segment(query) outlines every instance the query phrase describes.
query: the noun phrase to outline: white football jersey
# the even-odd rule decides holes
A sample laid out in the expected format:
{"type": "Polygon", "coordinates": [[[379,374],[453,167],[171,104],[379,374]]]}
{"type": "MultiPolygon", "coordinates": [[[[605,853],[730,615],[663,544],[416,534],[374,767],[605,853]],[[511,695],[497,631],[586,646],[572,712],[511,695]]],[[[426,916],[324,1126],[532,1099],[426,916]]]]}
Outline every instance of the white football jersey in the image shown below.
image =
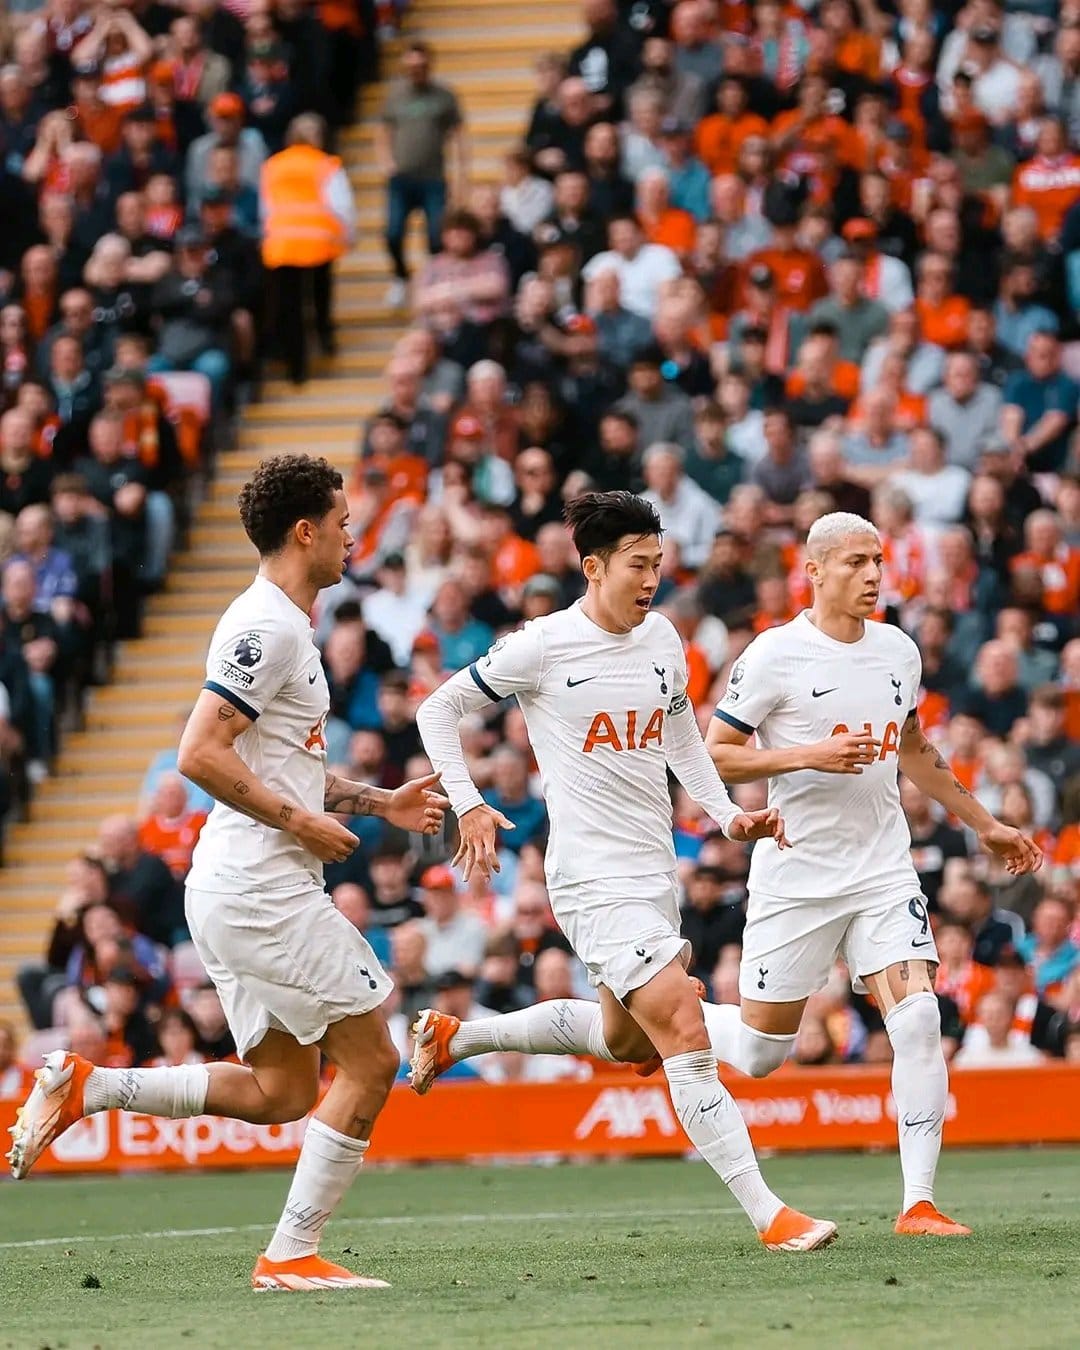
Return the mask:
{"type": "MultiPolygon", "coordinates": [[[[538,763],[550,823],[546,870],[551,888],[602,878],[643,876],[671,872],[676,866],[667,771],[669,743],[677,734],[668,722],[695,718],[686,695],[686,664],[681,641],[670,621],[655,612],[627,634],[613,634],[593,624],[578,605],[531,622],[499,641],[468,672],[478,689],[494,701],[516,694],[538,763]]],[[[456,809],[464,810],[481,800],[469,781],[475,801],[457,800],[457,784],[443,772],[443,780],[456,809]]]]}
{"type": "MultiPolygon", "coordinates": [[[[326,776],[325,722],[329,712],[329,690],[308,617],[276,584],[258,575],[249,588],[235,599],[219,621],[209,647],[205,687],[222,697],[254,722],[233,742],[238,755],[260,782],[308,811],[323,812],[326,776]]],[[[194,852],[189,885],[207,891],[255,890],[301,883],[322,885],[322,862],[287,832],[256,821],[217,801],[212,810],[194,852]]]]}
{"type": "Polygon", "coordinates": [[[867,621],[862,639],[850,644],[834,640],[811,623],[805,611],[793,620],[756,636],[733,667],[715,715],[742,732],[755,735],[760,748],[777,750],[816,743],[842,731],[867,731],[882,742],[877,760],[858,775],[830,774],[808,770],[774,776],[769,782],[768,804],[780,810],[792,848],[781,852],[769,841],[759,841],[753,852],[749,885],[768,895],[822,899],[909,881],[914,895],[921,889],[910,857],[910,834],[899,798],[898,755],[901,730],[907,715],[916,708],[922,665],[917,645],[897,627],[867,621]]]}

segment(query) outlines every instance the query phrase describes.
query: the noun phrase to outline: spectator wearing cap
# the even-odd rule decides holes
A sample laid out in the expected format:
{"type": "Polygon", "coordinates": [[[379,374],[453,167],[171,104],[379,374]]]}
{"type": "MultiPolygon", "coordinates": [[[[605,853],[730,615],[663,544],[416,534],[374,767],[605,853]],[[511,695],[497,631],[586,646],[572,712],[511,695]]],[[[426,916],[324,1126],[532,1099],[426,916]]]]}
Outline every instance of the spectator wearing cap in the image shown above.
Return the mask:
{"type": "Polygon", "coordinates": [[[457,498],[462,495],[466,503],[473,497],[478,502],[512,502],[514,494],[513,472],[509,463],[487,450],[488,436],[480,419],[470,412],[461,412],[450,424],[444,466],[431,474],[429,482],[429,500],[449,511],[459,505],[457,498]],[[459,494],[459,485],[465,490],[459,494]]]}
{"type": "Polygon", "coordinates": [[[421,875],[419,897],[425,915],[418,922],[426,940],[425,968],[430,979],[451,971],[473,973],[478,971],[482,963],[487,937],[486,925],[479,916],[462,908],[453,873],[447,865],[431,866],[421,875]]]}
{"type": "Polygon", "coordinates": [[[124,117],[121,148],[105,162],[105,180],[114,199],[124,193],[143,189],[152,175],[159,174],[176,175],[179,167],[177,156],[157,138],[157,122],[153,107],[147,103],[142,103],[128,111],[124,117]]]}
{"type": "Polygon", "coordinates": [[[891,315],[909,309],[914,300],[911,276],[906,264],[898,257],[891,256],[880,249],[878,224],[866,217],[856,217],[847,221],[841,231],[842,237],[851,252],[860,260],[863,268],[861,286],[862,293],[867,299],[881,303],[891,315]]]}
{"type": "Polygon", "coordinates": [[[429,251],[432,256],[439,251],[443,216],[447,198],[447,151],[452,152],[455,198],[463,200],[469,175],[468,141],[458,101],[451,89],[431,79],[432,54],[426,44],[416,40],[408,42],[402,55],[402,77],[391,85],[376,125],[376,161],[388,184],[386,241],[395,271],[387,301],[396,308],[404,304],[409,273],[404,256],[405,230],[414,210],[422,210],[426,221],[429,251]]]}
{"type": "Polygon", "coordinates": [[[207,181],[207,166],[211,151],[218,146],[234,147],[238,156],[237,173],[241,184],[258,189],[262,165],[267,155],[267,145],[258,129],[244,125],[246,112],[243,101],[237,93],[228,92],[214,96],[209,105],[210,131],[193,142],[189,148],[185,165],[185,185],[189,207],[200,202],[203,188],[207,181]]]}
{"type": "Polygon", "coordinates": [[[809,313],[809,324],[827,323],[836,330],[840,358],[857,364],[861,362],[871,341],[885,333],[889,323],[889,312],[881,302],[867,298],[864,292],[865,264],[856,252],[852,251],[832,263],[829,274],[830,295],[816,303],[809,313]]]}
{"type": "Polygon", "coordinates": [[[243,74],[237,84],[237,89],[245,104],[250,125],[261,133],[271,156],[280,151],[285,144],[286,130],[296,110],[288,59],[285,46],[272,37],[260,37],[249,42],[243,74]]]}
{"type": "Polygon", "coordinates": [[[949,354],[946,360],[943,383],[929,394],[927,408],[929,422],[945,439],[947,462],[969,470],[975,469],[983,446],[997,435],[1001,406],[1001,393],[991,384],[980,380],[978,360],[969,350],[958,350],[949,354]]]}
{"type": "Polygon", "coordinates": [[[230,316],[235,302],[230,279],[219,272],[212,272],[205,236],[201,227],[188,225],[178,231],[175,238],[176,251],[172,268],[155,286],[151,298],[151,309],[160,323],[157,349],[147,365],[149,371],[191,370],[205,375],[210,382],[212,399],[218,410],[224,406],[231,367],[228,351],[230,316]]]}
{"type": "Polygon", "coordinates": [[[667,163],[666,171],[672,208],[687,211],[699,224],[709,220],[711,176],[707,168],[692,152],[691,128],[688,124],[668,115],[661,123],[660,136],[667,163]]]}
{"type": "Polygon", "coordinates": [[[703,565],[710,553],[713,540],[721,519],[720,509],[716,501],[694,481],[686,476],[685,467],[686,452],[681,445],[660,441],[649,445],[644,454],[643,467],[646,489],[642,494],[658,511],[666,535],[677,543],[684,566],[696,570],[703,565]]]}
{"type": "Polygon", "coordinates": [[[646,446],[658,442],[673,442],[687,449],[694,441],[692,400],[677,386],[664,378],[665,357],[659,346],[654,341],[634,354],[629,369],[629,392],[615,404],[616,410],[628,414],[634,419],[639,443],[646,446]]]}
{"type": "Polygon", "coordinates": [[[682,270],[676,255],[666,246],[646,242],[639,220],[631,214],[612,218],[608,225],[609,249],[596,255],[584,268],[582,274],[587,282],[602,271],[613,270],[619,275],[621,300],[626,309],[651,321],[655,314],[663,284],[681,275],[682,270]]]}
{"type": "Polygon", "coordinates": [[[1035,329],[1027,339],[1024,355],[1024,369],[1009,376],[1002,394],[1001,432],[1017,456],[1022,458],[1031,473],[1057,473],[1063,469],[1069,452],[1069,438],[1076,425],[1080,386],[1062,370],[1060,344],[1054,331],[1035,329]]]}
{"type": "Polygon", "coordinates": [[[323,351],[331,355],[336,349],[332,316],[332,264],[355,242],[356,212],[352,191],[341,160],[324,152],[326,123],[318,114],[306,113],[294,118],[287,129],[287,148],[271,156],[262,166],[259,189],[262,212],[262,263],[273,278],[276,334],[292,382],[304,383],[308,372],[304,315],[306,298],[310,294],[317,334],[323,351]]]}

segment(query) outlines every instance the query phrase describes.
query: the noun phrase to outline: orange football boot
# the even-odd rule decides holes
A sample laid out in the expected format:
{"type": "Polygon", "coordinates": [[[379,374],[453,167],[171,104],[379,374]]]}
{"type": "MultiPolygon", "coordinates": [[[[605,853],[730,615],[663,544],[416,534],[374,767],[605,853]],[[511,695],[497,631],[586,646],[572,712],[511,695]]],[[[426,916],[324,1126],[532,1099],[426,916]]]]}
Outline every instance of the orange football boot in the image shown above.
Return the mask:
{"type": "Polygon", "coordinates": [[[425,1095],[433,1085],[437,1077],[448,1070],[455,1061],[450,1056],[449,1043],[461,1025],[460,1018],[432,1009],[425,1009],[420,1011],[413,1025],[414,1047],[410,1062],[410,1080],[413,1090],[419,1095],[425,1095]]]}
{"type": "Polygon", "coordinates": [[[35,1072],[35,1083],[25,1103],[18,1109],[15,1124],[10,1127],[12,1146],[7,1156],[15,1180],[24,1178],[47,1147],[60,1135],[84,1116],[84,1093],[86,1081],[95,1066],[82,1057],[58,1049],[44,1056],[44,1066],[35,1072]]]}
{"type": "MultiPolygon", "coordinates": [[[[654,1054],[651,1058],[641,1063],[632,1066],[634,1073],[643,1078],[649,1078],[662,1067],[662,1057],[658,1054],[654,1054]]],[[[691,982],[695,987],[699,999],[703,1002],[707,1000],[707,992],[704,984],[698,977],[691,977],[691,982]]]]}
{"type": "Polygon", "coordinates": [[[252,1288],[258,1292],[281,1290],[294,1292],[321,1291],[349,1288],[382,1289],[391,1287],[386,1281],[358,1275],[315,1254],[287,1261],[272,1262],[264,1255],[259,1255],[252,1274],[252,1288]]]}
{"type": "Polygon", "coordinates": [[[762,1242],[768,1250],[776,1252],[807,1252],[820,1249],[831,1244],[838,1236],[837,1225],[831,1221],[814,1219],[785,1205],[773,1219],[766,1230],[759,1235],[762,1242]]]}
{"type": "Polygon", "coordinates": [[[972,1229],[942,1214],[932,1202],[923,1200],[918,1202],[897,1218],[894,1228],[895,1234],[908,1235],[951,1237],[965,1237],[971,1235],[972,1229]]]}

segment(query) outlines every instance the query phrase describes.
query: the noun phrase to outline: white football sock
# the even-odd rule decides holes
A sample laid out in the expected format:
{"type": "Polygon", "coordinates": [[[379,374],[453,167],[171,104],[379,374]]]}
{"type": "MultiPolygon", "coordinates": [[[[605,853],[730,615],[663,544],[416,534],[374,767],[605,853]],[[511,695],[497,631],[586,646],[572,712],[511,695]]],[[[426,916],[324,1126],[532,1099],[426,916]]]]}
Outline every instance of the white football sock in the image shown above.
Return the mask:
{"type": "Polygon", "coordinates": [[[611,1062],[617,1062],[604,1041],[602,1013],[599,1003],[581,999],[557,999],[537,1004],[516,1012],[462,1023],[449,1044],[449,1051],[455,1061],[490,1052],[513,1051],[530,1054],[588,1055],[611,1062]]]}
{"type": "Polygon", "coordinates": [[[184,1118],[199,1115],[204,1110],[209,1084],[208,1066],[199,1064],[145,1069],[94,1068],[88,1076],[84,1091],[84,1110],[87,1115],[107,1109],[116,1109],[170,1118],[184,1118]]]}
{"type": "Polygon", "coordinates": [[[664,1060],[663,1065],[676,1114],[686,1133],[703,1158],[727,1185],[758,1231],[763,1233],[784,1203],[769,1189],[762,1178],[745,1123],[734,1100],[719,1080],[714,1050],[710,1049],[683,1053],[664,1060]]]}
{"type": "Polygon", "coordinates": [[[716,1058],[753,1077],[763,1077],[777,1068],[785,1061],[796,1038],[794,1035],[781,1035],[763,1032],[744,1024],[739,1005],[702,1003],[702,1010],[711,1045],[716,1058]]]}
{"type": "Polygon", "coordinates": [[[317,1118],[312,1118],[309,1122],[283,1213],[266,1251],[267,1259],[278,1262],[298,1259],[316,1253],[323,1228],[336,1208],[361,1167],[369,1142],[341,1134],[317,1118]]]}
{"type": "Polygon", "coordinates": [[[942,1142],[942,1131],[948,1096],[948,1073],[941,1046],[940,1013],[936,997],[932,992],[924,991],[904,997],[883,1019],[893,1050],[892,1089],[896,1110],[900,1158],[903,1177],[902,1213],[919,1201],[933,1201],[935,1173],[942,1142]]]}

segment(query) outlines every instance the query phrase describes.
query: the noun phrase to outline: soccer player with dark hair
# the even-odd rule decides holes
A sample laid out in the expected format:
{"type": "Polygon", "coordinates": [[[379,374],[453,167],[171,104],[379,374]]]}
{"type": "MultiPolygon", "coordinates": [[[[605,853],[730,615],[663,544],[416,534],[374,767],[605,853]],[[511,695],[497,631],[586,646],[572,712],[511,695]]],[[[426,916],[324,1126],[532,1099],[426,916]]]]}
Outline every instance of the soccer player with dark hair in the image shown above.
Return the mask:
{"type": "Polygon", "coordinates": [[[569,608],[529,622],[429,696],[417,713],[420,732],[458,817],[465,877],[498,869],[497,832],[514,826],[484,801],[469,774],[457,729],[464,715],[516,694],[538,759],[550,821],[546,873],[553,914],[599,991],[599,1002],[559,998],[504,1016],[465,1022],[430,1008],[417,1018],[412,1086],[422,1094],[455,1061],[490,1051],[587,1054],[610,1061],[646,1061],[660,1055],[676,1114],[691,1141],[745,1210],[766,1245],[773,1250],[808,1251],[832,1241],[837,1227],[789,1209],[764,1183],[739,1108],[720,1082],[695,983],[686,972],[691,946],[681,935],[668,768],[734,841],[770,839],[784,847],[783,823],[777,810],[742,813],[730,800],[708,754],[686,691],[687,673],[681,638],[667,619],[649,611],[661,578],[661,524],[652,504],[622,491],[582,494],[565,511],[587,582],[586,597],[569,608]]]}
{"type": "Polygon", "coordinates": [[[206,681],[181,738],[178,768],[217,801],[197,845],[187,882],[186,913],[194,944],[217,989],[243,1064],[217,1063],[138,1069],[106,1069],[63,1050],[49,1054],[13,1131],[12,1172],[21,1179],[55,1137],[85,1115],[116,1108],[175,1118],[211,1113],[259,1124],[297,1120],[316,1105],[321,1051],[335,1066],[337,1074],[308,1127],[287,1202],[273,1239],[252,1273],[254,1289],[308,1290],[383,1286],[318,1257],[320,1233],[361,1166],[372,1128],[394,1081],[398,1060],[382,1009],[392,985],[365,939],[333,905],[322,884],[323,864],[347,859],[359,842],[331,813],[379,815],[400,828],[434,834],[441,826],[445,803],[431,775],[390,791],[326,775],[325,727],[330,695],[308,616],[319,592],[341,580],[353,545],[341,477],[325,460],[298,455],[265,460],[239,495],[240,516],[260,556],[258,575],[221,618],[210,644],[206,681]]]}

